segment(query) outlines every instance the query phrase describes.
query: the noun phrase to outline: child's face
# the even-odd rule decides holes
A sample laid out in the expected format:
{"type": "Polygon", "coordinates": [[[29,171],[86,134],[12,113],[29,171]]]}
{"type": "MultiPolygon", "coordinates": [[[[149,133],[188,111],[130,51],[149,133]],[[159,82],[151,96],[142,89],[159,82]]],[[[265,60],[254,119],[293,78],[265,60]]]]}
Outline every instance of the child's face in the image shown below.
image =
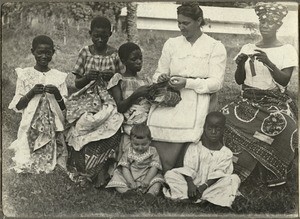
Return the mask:
{"type": "Polygon", "coordinates": [[[223,134],[224,128],[224,123],[221,118],[215,117],[210,117],[205,124],[204,129],[204,135],[212,142],[216,142],[220,141],[223,134]]]}
{"type": "Polygon", "coordinates": [[[126,67],[128,69],[132,71],[137,72],[141,70],[143,61],[142,57],[142,53],[141,50],[133,50],[129,55],[127,60],[125,60],[124,64],[126,67]]]}
{"type": "Polygon", "coordinates": [[[141,138],[131,137],[131,145],[133,149],[136,153],[141,154],[145,153],[148,149],[151,142],[147,137],[141,138]]]}
{"type": "Polygon", "coordinates": [[[109,29],[105,28],[100,28],[96,27],[91,31],[89,32],[91,36],[92,40],[93,43],[96,48],[102,50],[100,49],[104,49],[107,44],[108,41],[110,36],[111,36],[111,31],[109,29]]]}
{"type": "Polygon", "coordinates": [[[47,67],[49,62],[52,60],[52,57],[54,53],[54,51],[53,47],[47,44],[40,44],[34,49],[32,49],[32,54],[34,55],[36,62],[37,65],[43,67],[47,67]]]}

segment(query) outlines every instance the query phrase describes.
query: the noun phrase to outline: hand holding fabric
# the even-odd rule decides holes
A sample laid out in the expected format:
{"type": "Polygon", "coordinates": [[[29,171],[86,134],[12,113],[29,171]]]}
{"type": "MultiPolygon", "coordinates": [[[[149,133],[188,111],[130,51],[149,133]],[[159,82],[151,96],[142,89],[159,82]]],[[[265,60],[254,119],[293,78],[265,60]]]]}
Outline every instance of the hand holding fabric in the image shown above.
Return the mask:
{"type": "Polygon", "coordinates": [[[171,87],[176,90],[180,90],[185,87],[186,83],[186,78],[182,77],[178,77],[174,76],[176,77],[171,77],[169,81],[169,83],[170,87],[171,87]]]}

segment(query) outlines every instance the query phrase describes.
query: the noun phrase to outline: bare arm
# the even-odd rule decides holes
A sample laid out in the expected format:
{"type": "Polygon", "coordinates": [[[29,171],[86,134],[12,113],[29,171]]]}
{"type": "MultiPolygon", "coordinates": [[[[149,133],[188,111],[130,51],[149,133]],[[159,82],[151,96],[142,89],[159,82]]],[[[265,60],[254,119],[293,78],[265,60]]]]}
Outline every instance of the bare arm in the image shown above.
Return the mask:
{"type": "Polygon", "coordinates": [[[117,105],[118,111],[118,112],[123,113],[125,113],[135,102],[138,98],[142,97],[147,95],[149,91],[148,86],[144,86],[140,87],[127,98],[125,99],[123,99],[122,94],[120,83],[120,81],[118,84],[110,89],[111,94],[113,97],[117,105]]]}

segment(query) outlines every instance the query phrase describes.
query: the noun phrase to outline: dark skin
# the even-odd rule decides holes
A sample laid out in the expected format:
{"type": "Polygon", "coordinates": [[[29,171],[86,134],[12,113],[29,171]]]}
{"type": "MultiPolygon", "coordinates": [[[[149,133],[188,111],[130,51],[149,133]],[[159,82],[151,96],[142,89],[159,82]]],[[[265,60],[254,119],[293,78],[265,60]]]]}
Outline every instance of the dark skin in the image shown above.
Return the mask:
{"type": "MultiPolygon", "coordinates": [[[[116,104],[117,104],[118,112],[123,113],[124,113],[141,97],[146,97],[150,91],[150,87],[148,86],[142,86],[140,87],[131,94],[127,99],[123,99],[122,91],[121,88],[120,81],[117,85],[110,89],[111,94],[115,100],[116,104]]],[[[141,70],[142,64],[142,54],[140,50],[136,50],[132,52],[131,52],[128,57],[127,59],[121,59],[122,63],[126,66],[126,71],[123,75],[125,76],[123,77],[135,77],[137,76],[137,72],[141,70]]]]}
{"type": "MultiPolygon", "coordinates": [[[[107,45],[109,39],[112,33],[109,28],[102,28],[94,27],[93,29],[89,31],[93,44],[93,45],[89,46],[89,49],[92,55],[107,55],[111,47],[107,45]]],[[[109,80],[113,75],[114,74],[112,70],[108,69],[104,71],[98,71],[94,70],[94,71],[87,72],[84,76],[76,75],[75,84],[76,88],[81,89],[92,81],[98,79],[99,75],[102,75],[100,76],[106,78],[109,80]]]]}
{"type": "MultiPolygon", "coordinates": [[[[294,67],[284,68],[285,69],[280,69],[270,60],[265,52],[259,49],[256,49],[254,54],[252,54],[256,60],[262,63],[267,67],[275,81],[279,84],[283,86],[287,86],[291,78],[294,67]]],[[[277,39],[276,32],[280,26],[276,25],[277,24],[271,25],[261,22],[259,27],[262,36],[262,40],[255,45],[260,48],[269,48],[278,47],[284,45],[277,39]]],[[[235,79],[238,85],[243,84],[246,78],[245,63],[248,59],[248,55],[241,53],[236,60],[237,68],[235,74],[235,79]]]]}
{"type": "MultiPolygon", "coordinates": [[[[27,107],[28,104],[35,95],[37,95],[41,94],[45,92],[54,95],[55,98],[60,107],[61,111],[65,109],[65,105],[61,95],[57,87],[51,84],[47,85],[40,84],[36,84],[25,96],[20,99],[16,106],[17,110],[21,110],[27,107]]],[[[48,67],[48,63],[52,60],[52,57],[55,51],[51,45],[43,44],[39,44],[36,48],[32,48],[31,50],[36,60],[36,65],[33,67],[38,71],[42,73],[47,72],[51,69],[48,67]]]]}
{"type": "MultiPolygon", "coordinates": [[[[222,142],[221,144],[221,139],[223,134],[225,122],[222,118],[215,117],[211,117],[206,120],[206,122],[204,126],[204,132],[202,136],[202,145],[211,150],[216,150],[216,151],[220,150],[223,146],[222,142]]],[[[184,176],[188,186],[188,196],[190,200],[195,201],[201,198],[203,194],[204,191],[219,180],[219,178],[206,180],[206,183],[202,184],[198,187],[194,184],[193,179],[189,176],[184,176]]]]}

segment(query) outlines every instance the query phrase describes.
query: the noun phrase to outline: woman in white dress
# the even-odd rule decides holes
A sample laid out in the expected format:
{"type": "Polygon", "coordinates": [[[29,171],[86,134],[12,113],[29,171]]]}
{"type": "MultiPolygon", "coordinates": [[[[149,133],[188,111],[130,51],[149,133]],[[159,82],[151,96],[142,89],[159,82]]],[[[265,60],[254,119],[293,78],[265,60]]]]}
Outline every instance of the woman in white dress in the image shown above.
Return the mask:
{"type": "Polygon", "coordinates": [[[226,50],[222,43],[210,37],[202,32],[201,28],[204,24],[203,13],[199,5],[187,1],[177,8],[177,16],[178,26],[182,34],[178,37],[168,39],[164,45],[157,69],[153,77],[153,82],[158,82],[169,81],[169,85],[180,92],[182,100],[174,107],[163,107],[154,105],[150,110],[147,123],[153,135],[153,145],[156,147],[161,159],[164,171],[171,169],[176,165],[177,160],[180,167],[182,164],[182,159],[187,143],[199,141],[202,134],[205,117],[209,111],[210,103],[213,96],[216,103],[215,93],[221,89],[224,78],[226,62],[226,50]]]}

